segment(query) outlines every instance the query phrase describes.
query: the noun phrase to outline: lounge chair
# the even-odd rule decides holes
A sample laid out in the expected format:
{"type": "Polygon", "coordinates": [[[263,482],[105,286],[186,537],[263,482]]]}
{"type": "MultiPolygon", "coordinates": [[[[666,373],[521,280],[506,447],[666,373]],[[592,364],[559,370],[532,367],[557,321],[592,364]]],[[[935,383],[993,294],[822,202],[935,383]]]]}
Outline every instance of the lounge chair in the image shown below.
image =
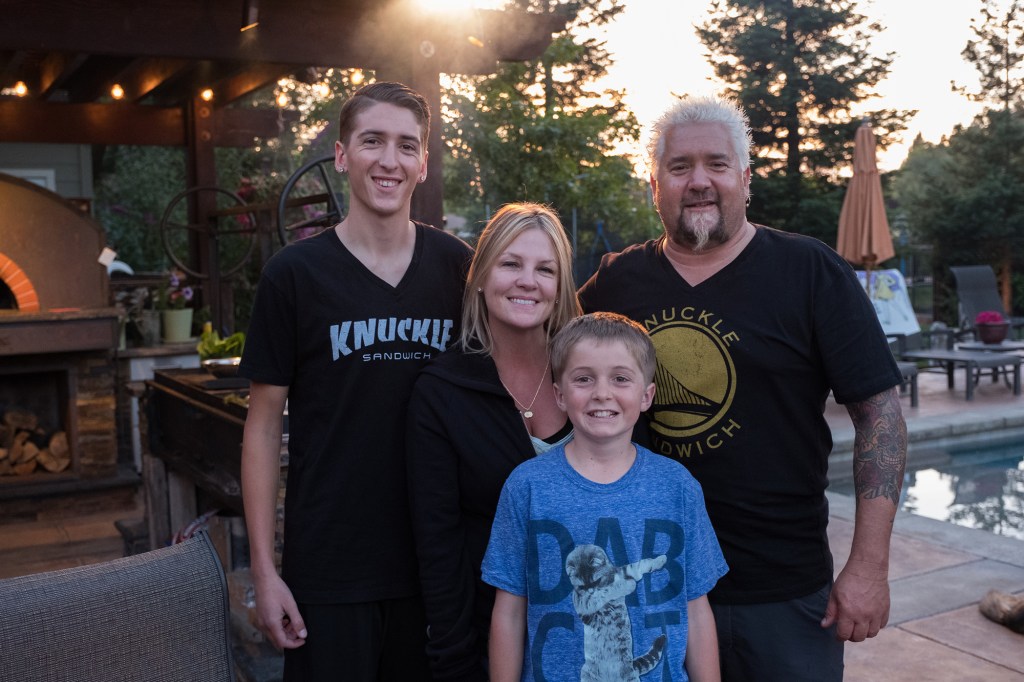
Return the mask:
{"type": "Polygon", "coordinates": [[[209,537],[202,530],[180,544],[108,562],[0,580],[0,641],[4,642],[0,662],[0,679],[22,682],[49,682],[60,680],[87,682],[177,680],[202,680],[206,682],[234,682],[235,675],[229,631],[228,592],[224,572],[209,537]]]}
{"type": "Polygon", "coordinates": [[[925,334],[921,332],[910,334],[890,334],[889,338],[896,343],[895,355],[898,361],[923,362],[928,363],[918,371],[937,371],[946,373],[949,390],[954,388],[954,373],[957,368],[964,368],[966,401],[972,401],[974,396],[974,388],[981,376],[983,370],[991,370],[995,379],[1000,371],[1013,375],[1012,385],[1014,396],[1020,395],[1021,391],[1020,378],[1022,357],[1014,354],[980,351],[971,351],[955,349],[952,343],[954,330],[942,330],[935,332],[929,332],[928,337],[941,334],[946,341],[938,347],[927,347],[925,343],[925,334]]]}
{"type": "Polygon", "coordinates": [[[975,319],[981,311],[996,311],[1009,321],[1012,329],[1016,330],[1024,327],[1024,317],[1009,317],[999,294],[995,274],[991,266],[985,265],[950,267],[956,281],[956,287],[959,304],[959,326],[962,331],[973,331],[975,327],[975,319]]]}

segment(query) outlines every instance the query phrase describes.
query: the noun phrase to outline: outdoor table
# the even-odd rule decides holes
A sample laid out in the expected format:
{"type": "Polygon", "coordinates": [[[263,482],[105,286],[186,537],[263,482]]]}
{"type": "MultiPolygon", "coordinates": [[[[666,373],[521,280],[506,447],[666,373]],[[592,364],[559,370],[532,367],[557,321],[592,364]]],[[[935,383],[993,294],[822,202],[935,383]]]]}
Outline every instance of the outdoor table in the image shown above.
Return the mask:
{"type": "Polygon", "coordinates": [[[965,342],[958,343],[957,347],[962,350],[981,351],[1010,353],[1024,350],[1024,341],[1009,341],[1005,340],[997,344],[987,344],[979,341],[965,342]]]}
{"type": "MultiPolygon", "coordinates": [[[[989,344],[979,341],[959,342],[956,347],[961,350],[990,352],[1001,353],[1014,353],[1020,351],[1024,351],[1024,341],[1017,341],[1005,340],[996,344],[989,344]]],[[[1003,372],[1004,381],[1007,386],[1011,386],[1009,372],[1003,372]]],[[[999,368],[993,368],[992,373],[993,381],[998,381],[999,372],[999,368]]]]}

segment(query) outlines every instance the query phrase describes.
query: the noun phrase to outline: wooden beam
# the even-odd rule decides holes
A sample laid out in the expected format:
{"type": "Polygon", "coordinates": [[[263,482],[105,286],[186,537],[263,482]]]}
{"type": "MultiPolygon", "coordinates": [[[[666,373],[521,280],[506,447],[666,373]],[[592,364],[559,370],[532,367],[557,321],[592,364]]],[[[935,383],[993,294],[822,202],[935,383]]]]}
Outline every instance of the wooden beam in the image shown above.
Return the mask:
{"type": "Polygon", "coordinates": [[[443,205],[444,199],[443,168],[444,150],[441,131],[442,126],[440,115],[441,101],[440,74],[434,61],[419,54],[422,48],[418,45],[406,43],[403,50],[396,50],[395,73],[379,70],[376,75],[383,80],[402,80],[425,97],[429,106],[431,122],[427,144],[428,155],[426,181],[418,184],[412,196],[411,217],[415,220],[438,227],[443,227],[443,205]],[[405,57],[404,65],[398,60],[405,57]]]}
{"type": "MultiPolygon", "coordinates": [[[[214,106],[196,96],[190,103],[186,117],[186,173],[187,187],[217,187],[217,178],[214,143],[214,106]]],[[[195,271],[206,274],[200,304],[210,306],[214,328],[220,329],[225,328],[222,305],[220,267],[217,261],[217,242],[209,232],[190,230],[188,235],[189,265],[195,271]]],[[[206,226],[217,206],[215,193],[207,191],[190,194],[188,202],[188,224],[206,226]]]]}
{"type": "Polygon", "coordinates": [[[200,0],[152,0],[142,3],[128,0],[4,0],[4,19],[0,24],[0,44],[6,49],[91,53],[169,58],[280,62],[298,64],[329,64],[342,60],[353,66],[359,65],[351,49],[346,47],[351,41],[339,39],[342,31],[353,29],[374,3],[363,1],[336,2],[276,0],[263,0],[260,4],[260,26],[255,29],[240,33],[241,3],[200,0]]]}
{"type": "Polygon", "coordinates": [[[118,77],[120,84],[125,92],[125,102],[138,102],[147,96],[157,88],[165,81],[186,68],[189,64],[188,60],[180,59],[145,58],[136,60],[120,73],[118,77]]]}
{"type": "MultiPolygon", "coordinates": [[[[143,106],[126,103],[102,104],[78,104],[46,103],[20,100],[0,100],[0,142],[29,142],[79,144],[106,144],[184,146],[186,142],[184,116],[180,108],[143,106]]],[[[282,122],[294,121],[295,113],[269,110],[223,108],[214,110],[214,145],[220,147],[251,147],[255,138],[272,138],[280,134],[282,122]]]]}
{"type": "Polygon", "coordinates": [[[262,110],[233,108],[222,108],[215,110],[214,142],[216,147],[252,147],[256,138],[269,139],[278,137],[286,126],[299,119],[298,112],[292,111],[262,110]]]}
{"type": "Polygon", "coordinates": [[[214,85],[215,101],[222,105],[227,104],[292,74],[295,70],[295,65],[260,63],[238,73],[234,76],[223,80],[214,85]]]}
{"type": "MultiPolygon", "coordinates": [[[[564,29],[566,16],[556,13],[539,14],[515,10],[469,10],[439,21],[427,12],[413,12],[407,4],[393,0],[353,0],[329,2],[318,0],[261,0],[259,27],[240,33],[240,3],[195,0],[153,0],[143,3],[115,0],[4,0],[4,21],[0,22],[0,45],[5,49],[18,49],[203,60],[227,60],[315,66],[383,68],[390,64],[398,42],[418,45],[426,39],[437,46],[462,45],[470,33],[484,44],[477,56],[486,56],[486,60],[519,60],[537,57],[550,42],[551,33],[564,29]],[[452,31],[460,34],[453,43],[452,31]]],[[[447,64],[439,58],[439,71],[456,73],[458,64],[447,64]]]]}
{"type": "Polygon", "coordinates": [[[131,63],[132,59],[124,57],[113,57],[102,55],[88,55],[75,73],[73,78],[59,88],[67,94],[61,101],[78,102],[90,102],[109,96],[110,89],[117,80],[117,75],[131,63]]]}
{"type": "Polygon", "coordinates": [[[28,54],[23,51],[14,51],[4,50],[0,52],[0,88],[12,86],[20,77],[28,54]]]}
{"type": "Polygon", "coordinates": [[[61,104],[19,99],[0,102],[0,119],[6,123],[0,127],[0,142],[26,142],[80,144],[122,144],[183,146],[185,142],[182,109],[147,107],[123,103],[113,104],[61,104]]]}
{"type": "Polygon", "coordinates": [[[40,60],[38,70],[39,75],[36,84],[37,91],[33,94],[42,99],[46,99],[67,80],[75,73],[85,60],[85,54],[71,55],[59,53],[50,53],[40,60]]]}

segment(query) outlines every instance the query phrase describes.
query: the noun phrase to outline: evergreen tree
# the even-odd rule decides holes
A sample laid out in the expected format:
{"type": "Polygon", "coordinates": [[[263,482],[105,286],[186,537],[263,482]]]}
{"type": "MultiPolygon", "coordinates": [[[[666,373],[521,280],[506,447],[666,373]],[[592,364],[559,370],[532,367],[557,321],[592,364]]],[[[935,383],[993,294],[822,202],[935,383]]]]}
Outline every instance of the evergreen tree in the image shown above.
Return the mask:
{"type": "Polygon", "coordinates": [[[1024,90],[1024,23],[1020,20],[1021,4],[1018,0],[1013,0],[1004,12],[996,0],[982,0],[980,9],[981,21],[973,19],[971,27],[976,39],[969,41],[961,54],[965,60],[974,65],[979,73],[980,89],[973,93],[952,81],[952,88],[974,101],[980,101],[1000,105],[1003,110],[1009,111],[1014,103],[1018,103],[1024,90]]]}
{"type": "MultiPolygon", "coordinates": [[[[1022,7],[1019,0],[1012,0],[1004,10],[1003,3],[992,0],[981,0],[980,20],[971,20],[975,39],[968,42],[961,54],[979,73],[980,89],[973,94],[953,83],[953,89],[964,94],[971,100],[992,103],[1000,112],[988,111],[982,116],[987,116],[989,124],[986,132],[996,152],[991,161],[1000,171],[1001,181],[1011,179],[1017,174],[1019,135],[1019,117],[1014,116],[1013,111],[1021,107],[1021,97],[1024,92],[1024,27],[1020,15],[1022,7]]],[[[987,261],[994,264],[1001,283],[1001,293],[1007,308],[1012,307],[1013,292],[1012,285],[1014,266],[1011,249],[1001,249],[987,261]]],[[[1000,225],[988,231],[1000,231],[1005,239],[1012,240],[1018,238],[1012,225],[1014,208],[1006,203],[1015,199],[1007,196],[1001,184],[990,198],[1000,207],[996,215],[990,215],[991,219],[999,221],[1000,225]]],[[[995,169],[986,169],[986,176],[993,177],[995,169]]]]}
{"type": "MultiPolygon", "coordinates": [[[[883,29],[855,11],[855,0],[715,0],[710,18],[696,31],[707,48],[716,76],[725,83],[725,93],[738,101],[749,116],[757,159],[753,169],[762,179],[780,170],[784,179],[768,180],[761,189],[781,202],[771,206],[773,224],[788,229],[800,227],[799,221],[808,215],[801,203],[810,191],[816,204],[835,199],[831,183],[841,167],[851,163],[854,135],[860,119],[851,115],[851,107],[874,96],[872,90],[888,73],[893,54],[880,56],[869,53],[870,36],[883,29]],[[805,173],[819,179],[809,184],[800,178],[805,173]]],[[[886,147],[915,112],[881,109],[869,113],[881,149],[886,147]]],[[[752,185],[756,195],[759,182],[752,185]]]]}

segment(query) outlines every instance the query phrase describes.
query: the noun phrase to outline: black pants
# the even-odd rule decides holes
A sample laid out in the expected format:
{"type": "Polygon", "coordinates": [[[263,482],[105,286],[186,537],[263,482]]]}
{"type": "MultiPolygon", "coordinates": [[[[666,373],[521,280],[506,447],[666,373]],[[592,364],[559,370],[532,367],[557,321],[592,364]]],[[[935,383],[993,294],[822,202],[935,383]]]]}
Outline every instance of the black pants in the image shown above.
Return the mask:
{"type": "Polygon", "coordinates": [[[308,634],[306,643],[299,648],[285,651],[284,682],[414,682],[430,680],[429,665],[425,654],[426,625],[421,598],[416,597],[355,604],[298,604],[308,634]]]}
{"type": "Polygon", "coordinates": [[[818,591],[805,597],[778,603],[735,605],[712,604],[716,622],[723,682],[840,682],[843,677],[843,642],[837,640],[835,624],[826,630],[820,626],[832,587],[831,583],[818,591]]]}

